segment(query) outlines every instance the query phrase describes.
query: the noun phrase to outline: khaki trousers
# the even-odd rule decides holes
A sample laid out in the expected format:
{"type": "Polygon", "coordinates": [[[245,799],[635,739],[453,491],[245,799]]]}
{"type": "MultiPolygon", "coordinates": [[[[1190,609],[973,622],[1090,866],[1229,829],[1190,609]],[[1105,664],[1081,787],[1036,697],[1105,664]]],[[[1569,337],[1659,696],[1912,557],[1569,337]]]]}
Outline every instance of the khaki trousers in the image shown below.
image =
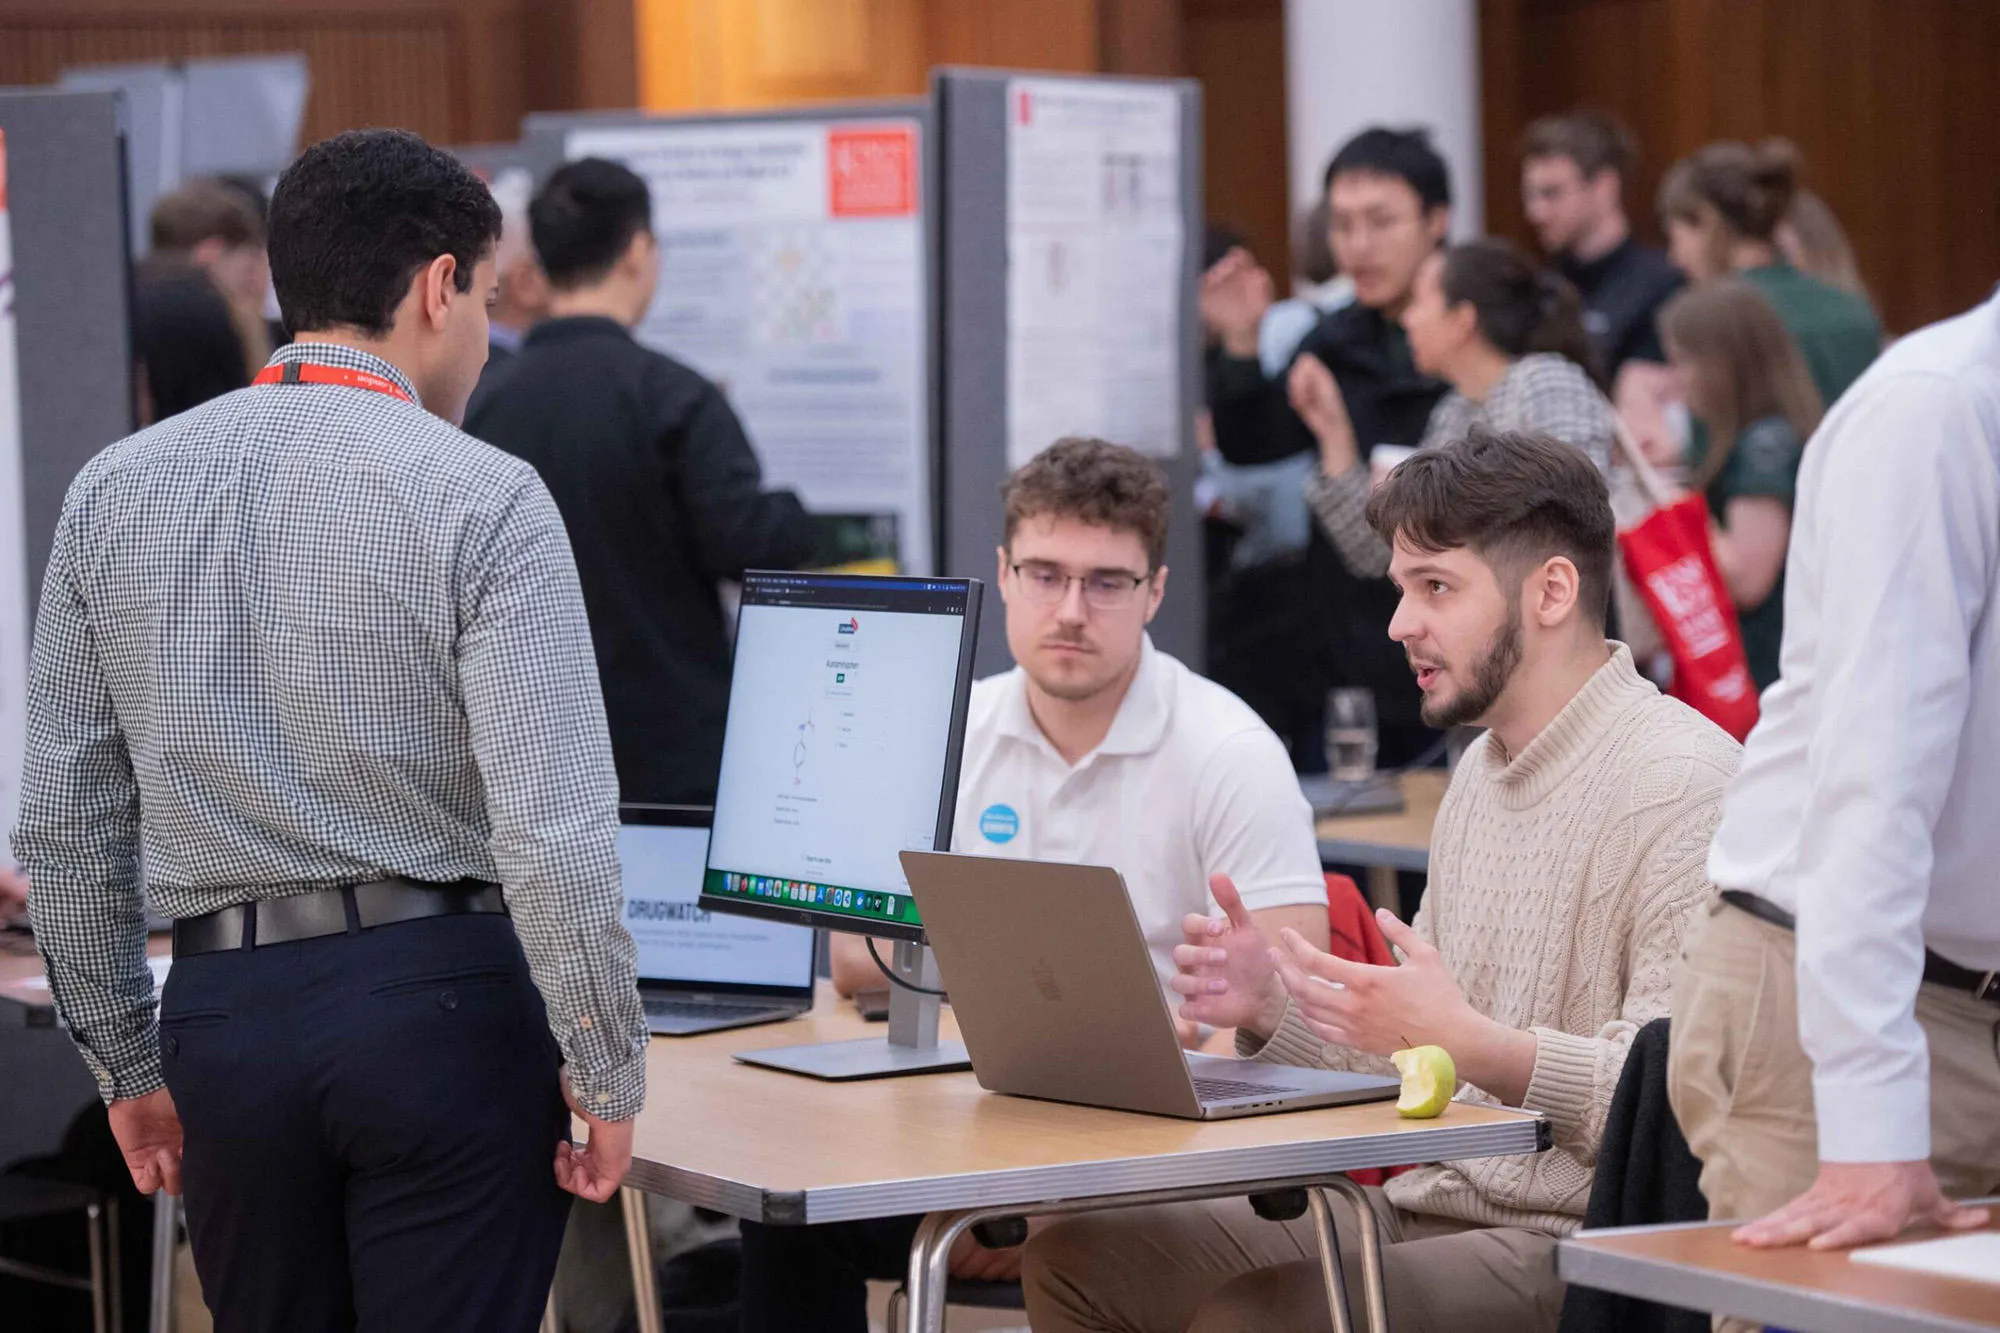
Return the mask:
{"type": "MultiPolygon", "coordinates": [[[[1674,1013],[1669,1068],[1669,1100],[1702,1170],[1700,1185],[1714,1219],[1755,1219],[1779,1207],[1809,1188],[1819,1171],[1811,1066],[1798,1037],[1795,943],[1792,933],[1731,906],[1717,897],[1700,909],[1688,932],[1674,982],[1674,1013]]],[[[1925,983],[1919,988],[1915,1011],[1929,1042],[1933,1163],[1945,1194],[1960,1199],[2000,1191],[2000,1007],[1925,983]]]]}
{"type": "MultiPolygon", "coordinates": [[[[1056,1223],[1029,1242],[1022,1280],[1031,1326],[1039,1333],[1108,1329],[1137,1333],[1268,1333],[1274,1330],[1330,1331],[1332,1326],[1310,1218],[1280,1224],[1257,1217],[1244,1199],[1077,1215],[1056,1223]]],[[[1366,1192],[1381,1229],[1388,1310],[1397,1333],[1476,1329],[1481,1333],[1529,1333],[1557,1328],[1564,1289],[1555,1272],[1553,1236],[1520,1228],[1490,1228],[1400,1211],[1375,1187],[1366,1192]]],[[[1335,1197],[1334,1206],[1354,1328],[1367,1328],[1354,1215],[1346,1199],[1335,1197]]]]}

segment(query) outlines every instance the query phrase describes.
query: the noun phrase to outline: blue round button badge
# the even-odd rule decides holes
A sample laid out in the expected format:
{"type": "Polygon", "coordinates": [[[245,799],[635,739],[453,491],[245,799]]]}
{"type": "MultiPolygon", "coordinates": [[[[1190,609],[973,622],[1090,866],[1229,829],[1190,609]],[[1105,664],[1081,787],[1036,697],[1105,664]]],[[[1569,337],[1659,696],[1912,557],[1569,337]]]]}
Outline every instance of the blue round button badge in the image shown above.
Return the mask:
{"type": "Polygon", "coordinates": [[[1001,844],[1009,842],[1018,834],[1020,826],[1019,817],[1014,809],[1004,804],[995,804],[986,808],[981,814],[979,824],[981,834],[990,842],[1001,844]]]}

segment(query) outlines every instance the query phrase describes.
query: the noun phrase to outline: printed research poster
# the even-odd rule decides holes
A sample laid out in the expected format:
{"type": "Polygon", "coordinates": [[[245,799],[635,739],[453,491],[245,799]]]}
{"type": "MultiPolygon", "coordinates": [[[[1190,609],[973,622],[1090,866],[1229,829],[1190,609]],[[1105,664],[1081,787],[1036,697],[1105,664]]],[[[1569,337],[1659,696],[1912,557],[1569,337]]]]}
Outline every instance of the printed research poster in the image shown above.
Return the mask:
{"type": "Polygon", "coordinates": [[[872,556],[912,573],[931,572],[929,410],[920,126],[913,118],[802,121],[577,128],[566,135],[566,157],[600,156],[624,162],[649,182],[661,259],[659,291],[636,336],[721,384],[742,421],[771,484],[795,488],[815,515],[847,515],[862,535],[848,540],[863,565],[872,556]]]}
{"type": "Polygon", "coordinates": [[[1185,232],[1181,201],[1180,99],[1173,87],[1047,79],[1015,79],[1008,84],[1007,193],[1008,330],[1007,335],[1008,466],[1017,468],[1063,435],[1096,435],[1162,458],[1179,452],[1181,425],[1180,366],[1185,232]]]}
{"type": "MultiPolygon", "coordinates": [[[[12,829],[17,815],[25,739],[25,702],[29,633],[26,599],[25,540],[11,230],[7,188],[7,158],[4,132],[0,132],[0,834],[12,829]]],[[[0,862],[9,859],[0,841],[0,862]]]]}

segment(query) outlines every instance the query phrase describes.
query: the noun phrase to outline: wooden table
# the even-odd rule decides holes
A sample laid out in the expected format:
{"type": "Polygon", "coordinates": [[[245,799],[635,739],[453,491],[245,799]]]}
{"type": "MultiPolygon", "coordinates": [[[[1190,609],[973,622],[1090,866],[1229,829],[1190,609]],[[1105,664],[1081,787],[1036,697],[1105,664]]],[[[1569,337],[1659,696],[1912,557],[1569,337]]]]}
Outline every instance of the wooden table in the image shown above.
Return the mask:
{"type": "Polygon", "coordinates": [[[1366,891],[1372,906],[1400,912],[1396,878],[1397,871],[1427,872],[1433,826],[1451,774],[1445,769],[1418,769],[1400,777],[1405,809],[1397,813],[1335,816],[1319,820],[1316,826],[1320,859],[1325,864],[1361,865],[1367,871],[1366,891]]]}
{"type": "MultiPolygon", "coordinates": [[[[1303,1186],[1343,1190],[1346,1171],[1407,1163],[1532,1152],[1546,1146],[1547,1123],[1526,1113],[1456,1103],[1435,1121],[1402,1120],[1388,1102],[1205,1123],[1002,1096],[984,1092],[969,1072],[832,1085],[739,1064],[734,1051],[881,1034],[823,987],[820,1006],[802,1020],[687,1039],[655,1039],[649,1053],[647,1106],[638,1120],[629,1186],[768,1224],[793,1225],[927,1213],[911,1253],[909,1329],[940,1328],[946,1255],[960,1232],[981,1220],[1249,1194],[1303,1186]]],[[[650,1259],[635,1253],[635,1284],[650,1278],[650,1259]]],[[[1310,1196],[1320,1217],[1326,1202],[1316,1188],[1310,1196]]],[[[642,1288],[641,1321],[650,1314],[642,1288]]]]}
{"type": "MultiPolygon", "coordinates": [[[[30,948],[0,953],[0,1001],[0,1013],[9,1013],[30,1027],[51,1027],[58,1023],[40,954],[30,948]]],[[[178,1200],[162,1191],[153,1195],[155,1219],[149,1325],[150,1333],[168,1333],[172,1322],[175,1256],[180,1220],[178,1200]]],[[[163,931],[150,935],[146,946],[149,959],[171,958],[171,933],[163,931]]]]}
{"type": "Polygon", "coordinates": [[[1816,1252],[1805,1249],[1752,1250],[1730,1242],[1731,1222],[1582,1231],[1558,1246],[1559,1273],[1568,1282],[1693,1309],[1813,1333],[1987,1333],[2000,1328],[2000,1286],[1854,1263],[1846,1252],[1816,1252]]]}

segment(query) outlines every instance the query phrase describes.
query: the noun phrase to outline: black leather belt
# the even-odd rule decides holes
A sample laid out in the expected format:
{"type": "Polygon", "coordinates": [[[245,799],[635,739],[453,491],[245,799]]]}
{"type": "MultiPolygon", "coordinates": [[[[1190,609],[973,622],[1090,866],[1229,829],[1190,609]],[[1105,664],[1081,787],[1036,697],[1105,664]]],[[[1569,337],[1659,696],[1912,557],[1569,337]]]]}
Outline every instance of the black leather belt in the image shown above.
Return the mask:
{"type": "Polygon", "coordinates": [[[176,958],[225,950],[251,948],[361,931],[374,927],[442,915],[503,913],[506,909],[499,885],[469,879],[453,884],[430,884],[402,878],[392,878],[247,903],[179,921],[173,924],[173,953],[176,958]]]}
{"type": "MultiPolygon", "coordinates": [[[[1923,981],[1954,990],[1969,993],[1977,1000],[2000,1005],[2000,970],[1981,972],[1958,965],[1927,949],[1924,956],[1923,981]]],[[[1723,901],[1759,919],[1789,931],[1795,931],[1795,919],[1792,914],[1755,894],[1734,890],[1724,890],[1719,893],[1723,901]]]]}

